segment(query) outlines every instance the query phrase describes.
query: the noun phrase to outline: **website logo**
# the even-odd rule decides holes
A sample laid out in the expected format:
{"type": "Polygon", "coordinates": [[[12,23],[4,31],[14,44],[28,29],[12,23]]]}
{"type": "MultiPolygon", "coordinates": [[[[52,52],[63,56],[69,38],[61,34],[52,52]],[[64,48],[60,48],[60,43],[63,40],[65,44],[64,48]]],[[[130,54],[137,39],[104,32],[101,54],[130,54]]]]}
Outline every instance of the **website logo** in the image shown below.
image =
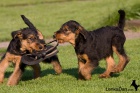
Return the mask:
{"type": "Polygon", "coordinates": [[[140,88],[140,85],[138,85],[136,84],[136,80],[133,80],[131,86],[133,86],[136,92],[138,89],[139,86],[140,88]]]}
{"type": "Polygon", "coordinates": [[[132,82],[130,86],[128,87],[124,87],[120,86],[116,87],[109,87],[111,88],[106,87],[106,91],[138,91],[138,89],[140,86],[140,84],[139,86],[136,82],[136,80],[132,80],[132,82]],[[133,87],[133,88],[132,89],[132,87],[133,87]]]}

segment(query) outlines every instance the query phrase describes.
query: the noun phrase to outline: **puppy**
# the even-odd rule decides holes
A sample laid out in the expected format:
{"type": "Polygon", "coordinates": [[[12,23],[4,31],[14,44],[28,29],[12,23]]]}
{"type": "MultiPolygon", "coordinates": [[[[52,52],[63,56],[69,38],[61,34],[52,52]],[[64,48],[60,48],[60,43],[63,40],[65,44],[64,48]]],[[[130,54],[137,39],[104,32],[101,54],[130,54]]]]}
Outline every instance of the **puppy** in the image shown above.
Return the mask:
{"type": "MultiPolygon", "coordinates": [[[[9,65],[11,62],[15,64],[14,70],[12,74],[9,78],[7,85],[11,86],[16,85],[17,85],[22,76],[23,73],[25,69],[26,65],[21,62],[21,58],[23,55],[31,53],[36,52],[42,51],[44,49],[45,41],[44,41],[42,33],[38,30],[35,27],[24,15],[21,15],[21,16],[24,21],[29,27],[21,29],[21,30],[14,31],[11,33],[12,37],[12,40],[11,40],[6,52],[2,58],[0,64],[0,83],[2,83],[4,78],[4,74],[6,69],[9,65]]],[[[56,55],[52,57],[44,60],[46,62],[52,63],[55,71],[59,74],[62,72],[62,69],[58,59],[57,55],[56,55]]],[[[34,78],[38,78],[40,75],[40,65],[38,64],[37,64],[30,66],[33,68],[34,72],[34,78]]]]}
{"type": "Polygon", "coordinates": [[[119,10],[120,17],[119,19],[118,26],[108,26],[97,29],[92,31],[88,31],[77,22],[73,20],[71,20],[63,24],[59,30],[55,32],[54,37],[59,43],[61,43],[68,42],[72,44],[74,48],[77,55],[78,61],[78,67],[79,79],[82,79],[87,80],[91,79],[91,74],[94,69],[98,66],[99,62],[101,59],[105,59],[107,64],[107,67],[105,72],[101,74],[100,75],[101,78],[106,78],[110,77],[111,73],[117,73],[123,71],[125,67],[129,61],[129,59],[125,52],[124,47],[124,45],[126,38],[124,34],[123,30],[125,23],[125,14],[124,10],[119,10]],[[114,52],[118,55],[119,61],[118,65],[115,65],[115,62],[113,56],[113,52],[114,52]]]}

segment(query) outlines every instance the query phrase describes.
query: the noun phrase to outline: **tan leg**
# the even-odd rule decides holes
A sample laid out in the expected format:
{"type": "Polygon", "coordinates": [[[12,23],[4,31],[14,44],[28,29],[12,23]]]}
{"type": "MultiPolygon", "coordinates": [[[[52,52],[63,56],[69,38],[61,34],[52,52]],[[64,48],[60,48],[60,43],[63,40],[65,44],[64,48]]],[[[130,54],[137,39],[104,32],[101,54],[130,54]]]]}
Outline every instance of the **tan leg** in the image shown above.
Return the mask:
{"type": "Polygon", "coordinates": [[[23,73],[20,67],[20,64],[21,56],[13,56],[12,59],[13,57],[13,61],[15,64],[15,68],[13,72],[9,78],[7,85],[11,86],[16,85],[18,84],[19,80],[20,80],[23,73]]]}
{"type": "Polygon", "coordinates": [[[128,63],[130,60],[125,53],[123,55],[118,52],[116,48],[117,47],[113,47],[113,51],[116,53],[119,58],[119,60],[118,64],[115,68],[113,72],[117,73],[123,71],[125,67],[128,63]]]}
{"type": "Polygon", "coordinates": [[[61,74],[62,72],[62,68],[57,55],[56,55],[52,57],[51,57],[49,61],[50,61],[53,66],[54,70],[55,70],[56,74],[61,74]]]}
{"type": "Polygon", "coordinates": [[[107,64],[106,71],[104,73],[100,74],[100,76],[98,77],[103,78],[109,78],[111,73],[114,69],[115,65],[115,62],[112,56],[110,56],[106,58],[106,64],[107,62],[106,66],[107,64]]]}
{"type": "Polygon", "coordinates": [[[61,74],[62,72],[62,68],[59,61],[54,61],[50,62],[52,63],[54,69],[57,74],[61,74]]]}
{"type": "Polygon", "coordinates": [[[80,61],[78,63],[78,68],[79,72],[84,66],[86,64],[80,61]]]}
{"type": "Polygon", "coordinates": [[[0,83],[3,83],[4,75],[6,68],[9,66],[10,62],[7,62],[9,61],[5,58],[1,60],[0,65],[0,83]]]}
{"type": "Polygon", "coordinates": [[[41,69],[39,64],[34,65],[30,66],[33,68],[34,72],[34,77],[35,79],[39,77],[40,77],[40,75],[41,69]]]}
{"type": "Polygon", "coordinates": [[[92,62],[89,62],[85,64],[83,68],[81,68],[80,73],[84,78],[86,80],[90,80],[91,78],[91,74],[94,68],[94,66],[90,63],[92,62]]]}
{"type": "Polygon", "coordinates": [[[45,63],[51,63],[52,64],[54,69],[56,73],[57,74],[61,74],[62,72],[62,68],[57,55],[55,55],[51,57],[42,61],[45,63]]]}
{"type": "Polygon", "coordinates": [[[119,62],[117,66],[115,67],[114,72],[117,73],[118,73],[124,70],[125,67],[128,63],[130,59],[127,57],[121,55],[117,55],[119,56],[119,62]]]}
{"type": "Polygon", "coordinates": [[[16,62],[14,71],[10,77],[7,84],[8,85],[10,86],[17,85],[19,81],[21,78],[22,74],[23,74],[21,69],[20,68],[20,63],[18,62],[16,62]]]}
{"type": "Polygon", "coordinates": [[[79,63],[78,61],[79,67],[79,78],[81,79],[90,80],[91,78],[91,74],[93,70],[98,64],[98,62],[93,63],[95,62],[91,62],[91,60],[89,59],[87,54],[83,54],[81,55],[77,55],[78,59],[79,63]]]}
{"type": "Polygon", "coordinates": [[[77,78],[82,79],[83,79],[83,77],[80,73],[82,68],[83,68],[85,64],[83,62],[79,61],[78,64],[78,69],[79,77],[77,78]]]}

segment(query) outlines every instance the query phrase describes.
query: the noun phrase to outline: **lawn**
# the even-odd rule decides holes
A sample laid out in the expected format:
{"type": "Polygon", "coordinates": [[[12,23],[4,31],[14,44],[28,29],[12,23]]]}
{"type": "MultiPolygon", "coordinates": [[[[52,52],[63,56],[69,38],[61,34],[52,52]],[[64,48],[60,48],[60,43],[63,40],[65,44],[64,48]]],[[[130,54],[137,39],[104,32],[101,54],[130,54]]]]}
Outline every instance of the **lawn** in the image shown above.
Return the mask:
{"type": "MultiPolygon", "coordinates": [[[[21,14],[23,14],[33,22],[36,27],[42,32],[45,37],[46,38],[50,38],[54,32],[58,30],[63,23],[69,20],[75,20],[77,21],[87,29],[90,30],[100,27],[104,25],[112,24],[112,19],[114,22],[114,17],[118,16],[117,10],[122,9],[126,10],[127,14],[129,14],[130,10],[134,10],[135,8],[138,12],[140,2],[138,1],[140,0],[105,0],[107,1],[101,0],[53,0],[5,0],[1,0],[0,3],[0,36],[0,41],[9,41],[11,38],[10,32],[20,29],[26,26],[20,17],[21,14]],[[138,7],[133,8],[132,6],[136,5],[136,3],[138,7]]],[[[134,14],[130,15],[131,19],[133,18],[134,14]]]]}
{"type": "MultiPolygon", "coordinates": [[[[26,26],[22,20],[21,21],[20,15],[23,14],[30,19],[39,30],[41,30],[45,38],[49,38],[53,35],[54,31],[58,30],[63,23],[67,21],[72,19],[77,21],[81,23],[86,29],[91,30],[105,25],[116,24],[114,18],[118,17],[117,11],[120,9],[125,9],[127,14],[127,19],[140,18],[137,16],[134,17],[134,11],[131,16],[129,11],[134,9],[138,10],[140,8],[132,8],[136,5],[140,4],[140,0],[105,0],[107,1],[101,0],[45,0],[0,0],[0,12],[1,10],[0,17],[0,41],[8,41],[12,38],[10,35],[11,31],[17,30],[26,26]]],[[[59,51],[58,56],[60,61],[63,68],[63,73],[59,75],[56,75],[51,64],[46,64],[40,63],[42,68],[41,77],[35,80],[31,77],[33,73],[31,68],[27,67],[25,72],[21,80],[17,86],[10,87],[6,86],[7,81],[14,68],[13,69],[12,63],[7,70],[5,76],[4,83],[0,85],[0,93],[114,93],[119,92],[124,93],[128,92],[129,93],[135,93],[134,87],[130,87],[132,80],[136,80],[136,83],[140,85],[140,71],[139,73],[140,65],[139,66],[140,58],[140,39],[133,39],[131,40],[127,40],[125,44],[125,48],[127,53],[130,58],[130,62],[127,66],[124,71],[118,74],[114,74],[113,77],[106,79],[99,79],[98,76],[105,71],[106,64],[104,60],[101,61],[99,66],[93,71],[92,75],[92,79],[89,81],[83,81],[77,80],[78,76],[78,68],[77,70],[78,65],[76,56],[73,47],[70,45],[57,47],[59,51]],[[108,91],[112,88],[118,89],[122,89],[125,91],[108,91]]],[[[4,53],[6,50],[5,48],[0,50],[0,54],[4,53]]],[[[116,54],[114,57],[117,63],[118,59],[117,59],[116,54]]],[[[140,90],[140,88],[138,88],[138,93],[140,90]]]]}
{"type": "MultiPolygon", "coordinates": [[[[30,67],[27,67],[22,79],[18,85],[13,87],[7,87],[6,84],[7,80],[13,69],[13,67],[12,66],[8,68],[6,72],[6,76],[4,84],[1,84],[0,87],[0,92],[3,93],[101,93],[99,92],[106,93],[104,92],[109,93],[118,92],[116,91],[106,91],[110,88],[119,88],[119,87],[129,89],[126,91],[121,91],[121,93],[127,93],[125,92],[135,93],[134,88],[130,86],[132,82],[132,80],[136,80],[136,84],[140,84],[140,80],[139,71],[140,67],[139,65],[140,59],[139,60],[140,51],[139,45],[140,47],[140,39],[136,39],[132,40],[127,40],[125,44],[125,48],[127,52],[127,53],[131,59],[130,63],[127,66],[124,71],[118,74],[114,74],[113,77],[106,79],[99,79],[98,77],[105,69],[105,62],[103,59],[100,63],[99,67],[95,69],[92,74],[92,79],[89,81],[81,81],[77,80],[78,76],[77,71],[77,60],[73,47],[69,45],[67,46],[60,46],[58,47],[59,51],[58,55],[62,66],[63,68],[63,73],[59,75],[55,75],[55,73],[53,69],[51,64],[45,64],[41,63],[41,64],[42,69],[41,78],[37,79],[36,80],[32,79],[32,71],[30,67]]],[[[115,55],[115,60],[117,60],[116,56],[115,55]]],[[[138,90],[139,92],[140,90],[140,89],[138,90]]]]}

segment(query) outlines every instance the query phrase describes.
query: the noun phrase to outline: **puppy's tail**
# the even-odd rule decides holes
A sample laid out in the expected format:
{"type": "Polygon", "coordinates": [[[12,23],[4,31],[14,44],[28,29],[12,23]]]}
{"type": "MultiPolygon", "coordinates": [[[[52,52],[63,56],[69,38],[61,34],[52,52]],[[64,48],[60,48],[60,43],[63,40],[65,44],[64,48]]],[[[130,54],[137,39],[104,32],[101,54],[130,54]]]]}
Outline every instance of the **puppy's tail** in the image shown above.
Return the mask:
{"type": "Polygon", "coordinates": [[[21,17],[25,23],[25,24],[29,26],[29,28],[36,32],[37,33],[36,27],[28,20],[30,19],[28,19],[23,15],[21,15],[21,17]]]}
{"type": "Polygon", "coordinates": [[[119,10],[118,12],[120,16],[118,24],[118,27],[123,30],[125,25],[125,11],[123,10],[119,10]]]}

